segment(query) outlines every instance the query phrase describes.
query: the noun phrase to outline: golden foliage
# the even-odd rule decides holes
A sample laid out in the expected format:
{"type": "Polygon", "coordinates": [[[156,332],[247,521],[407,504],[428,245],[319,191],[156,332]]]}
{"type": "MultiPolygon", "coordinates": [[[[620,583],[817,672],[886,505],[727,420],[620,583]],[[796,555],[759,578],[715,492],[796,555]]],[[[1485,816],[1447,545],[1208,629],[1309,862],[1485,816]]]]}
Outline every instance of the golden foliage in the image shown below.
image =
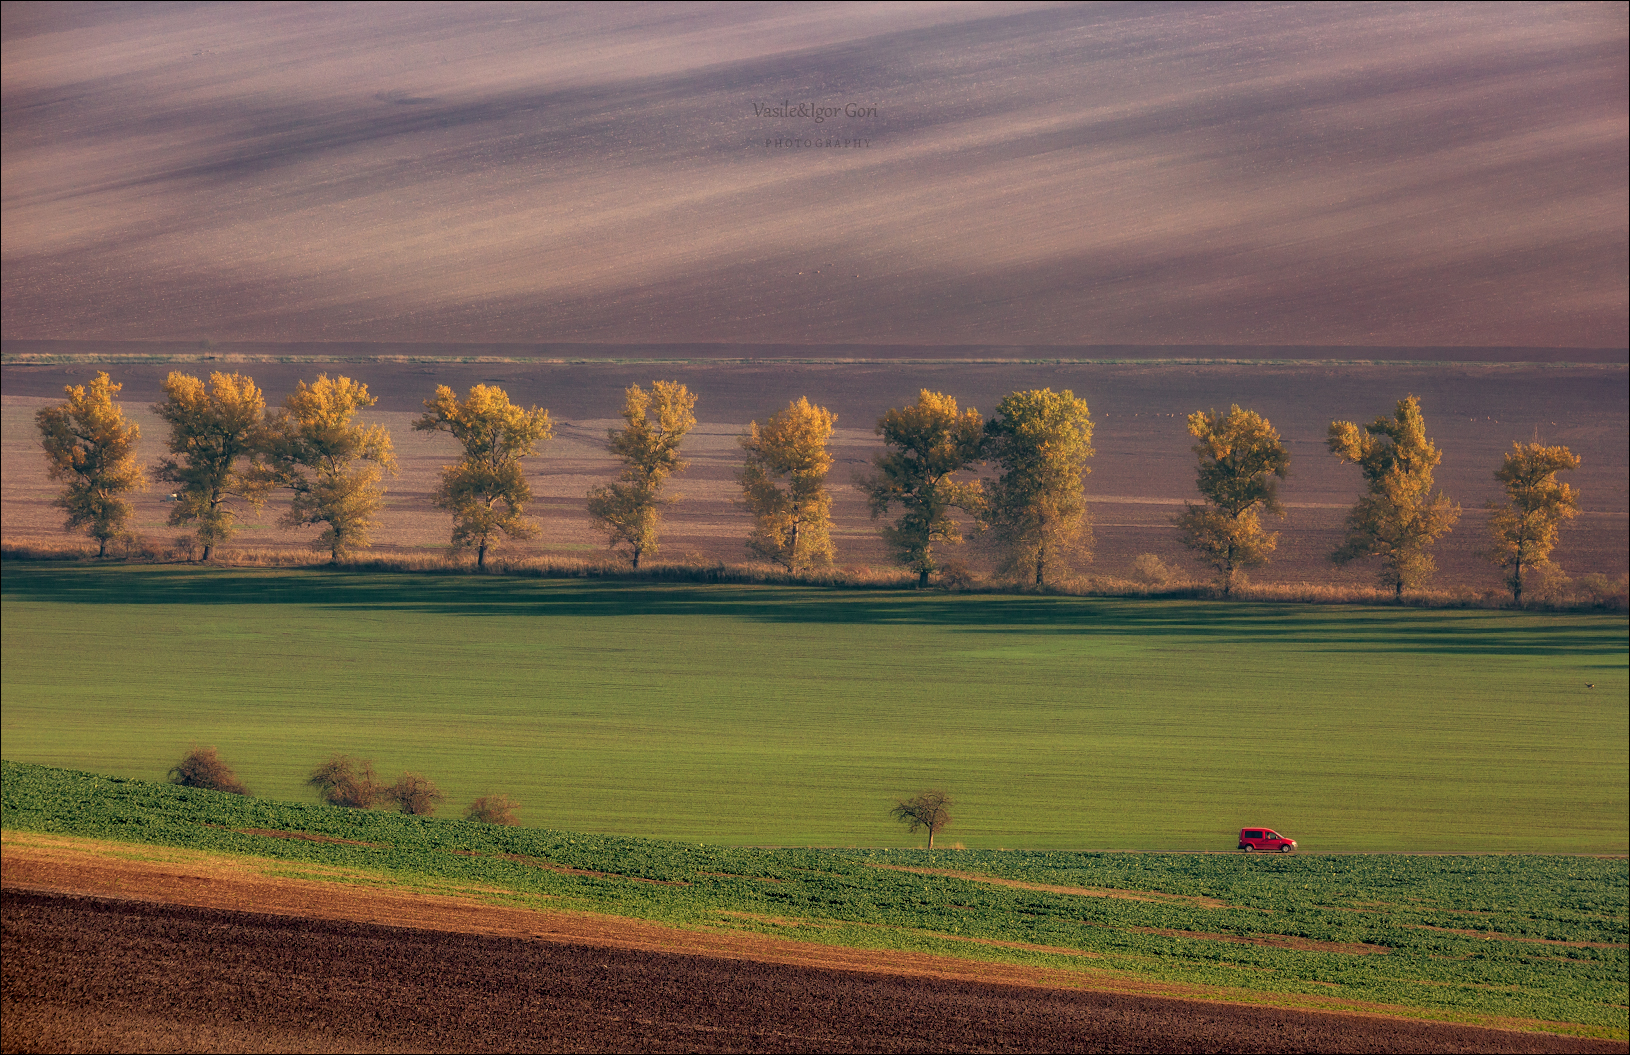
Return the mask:
{"type": "Polygon", "coordinates": [[[833,461],[827,447],[835,427],[836,415],[802,397],[760,425],[754,420],[739,441],[747,456],[738,477],[743,489],[743,501],[754,516],[754,527],[747,543],[749,551],[794,572],[814,566],[830,566],[835,556],[830,534],[832,500],[824,481],[833,461]]]}
{"type": "Polygon", "coordinates": [[[250,378],[239,374],[211,373],[208,387],[195,376],[171,372],[164,383],[165,401],[152,407],[155,414],[171,426],[166,448],[175,456],[161,461],[158,478],[179,484],[168,522],[172,526],[196,524],[195,534],[207,561],[214,546],[234,536],[239,512],[233,501],[259,510],[277,480],[265,461],[269,438],[264,418],[265,398],[250,378]]]}
{"type": "Polygon", "coordinates": [[[1371,556],[1381,558],[1380,582],[1400,598],[1404,589],[1427,585],[1437,568],[1428,550],[1438,538],[1448,533],[1460,516],[1460,508],[1440,492],[1433,493],[1433,469],[1441,462],[1441,454],[1426,435],[1418,398],[1412,395],[1398,402],[1393,418],[1381,417],[1361,429],[1352,422],[1331,422],[1327,444],[1340,461],[1358,464],[1368,484],[1368,493],[1359,499],[1347,517],[1345,540],[1330,558],[1338,565],[1371,556]]]}
{"type": "Polygon", "coordinates": [[[1083,479],[1090,470],[1093,428],[1087,404],[1068,390],[1058,393],[1044,389],[1012,393],[1003,399],[986,429],[985,457],[1001,468],[1001,475],[986,490],[980,521],[1001,554],[1001,572],[1043,585],[1050,567],[1055,575],[1069,572],[1071,557],[1091,561],[1092,535],[1085,502],[1083,479]]]}
{"type": "Polygon", "coordinates": [[[588,491],[588,510],[594,525],[606,534],[611,549],[623,548],[635,569],[644,555],[657,551],[661,506],[669,502],[660,495],[667,478],[689,465],[679,457],[679,444],[696,424],[694,409],[696,398],[681,382],[655,381],[649,393],[636,384],[628,386],[621,415],[626,423],[622,430],[608,430],[609,449],[622,460],[625,466],[617,482],[588,491]]]}
{"type": "Polygon", "coordinates": [[[1174,520],[1184,544],[1217,570],[1225,596],[1243,582],[1243,569],[1264,564],[1277,545],[1278,534],[1264,531],[1259,511],[1284,516],[1277,494],[1278,481],[1288,476],[1289,455],[1277,431],[1263,416],[1234,405],[1227,415],[1195,411],[1187,420],[1189,433],[1198,441],[1192,448],[1199,461],[1197,487],[1206,500],[1204,505],[1187,504],[1186,511],[1174,520]]]}
{"type": "Polygon", "coordinates": [[[442,385],[425,405],[427,411],[413,424],[416,431],[449,432],[463,447],[466,455],[460,462],[443,468],[433,504],[452,513],[454,524],[451,540],[454,546],[475,546],[478,567],[484,567],[487,550],[498,533],[514,539],[534,538],[537,527],[523,515],[532,494],[520,467],[520,459],[536,454],[539,443],[552,437],[552,425],[547,411],[534,407],[527,411],[511,403],[502,388],[474,385],[462,403],[449,386],[442,385]]]}
{"type": "Polygon", "coordinates": [[[124,420],[121,408],[113,401],[123,385],[111,383],[107,373],[99,371],[89,386],[65,386],[66,403],[40,409],[36,415],[50,479],[65,481],[67,485],[52,503],[66,512],[65,530],[85,529],[99,544],[98,556],[105,555],[108,541],[120,535],[133,510],[122,495],[146,488],[146,479],[137,461],[138,427],[124,420]]]}
{"type": "Polygon", "coordinates": [[[1542,573],[1553,567],[1549,557],[1558,540],[1561,523],[1579,514],[1579,492],[1554,478],[1557,472],[1577,470],[1582,460],[1564,446],[1544,446],[1537,442],[1530,444],[1515,443],[1494,474],[1506,491],[1509,500],[1503,504],[1489,502],[1489,530],[1494,543],[1487,555],[1492,562],[1505,569],[1515,604],[1522,605],[1525,569],[1542,573]]]}
{"type": "Polygon", "coordinates": [[[271,424],[271,456],[281,481],[295,491],[289,511],[281,520],[285,526],[327,525],[312,547],[329,551],[331,562],[370,545],[369,530],[377,525],[377,514],[383,503],[384,489],[380,482],[384,472],[396,475],[397,468],[390,436],[382,426],[363,426],[354,421],[356,413],[378,402],[362,383],[343,376],[332,380],[322,373],[311,386],[300,380],[271,424]]]}
{"type": "Polygon", "coordinates": [[[961,533],[951,514],[954,509],[977,515],[983,498],[978,482],[963,483],[954,475],[981,457],[984,442],[982,418],[974,408],[960,414],[955,398],[923,389],[915,405],[888,410],[875,427],[888,449],[874,457],[874,472],[856,479],[856,485],[866,494],[873,520],[887,515],[893,506],[901,506],[902,514],[882,531],[885,542],[895,551],[897,561],[918,573],[920,586],[925,586],[937,565],[933,550],[935,542],[960,543],[961,533]]]}

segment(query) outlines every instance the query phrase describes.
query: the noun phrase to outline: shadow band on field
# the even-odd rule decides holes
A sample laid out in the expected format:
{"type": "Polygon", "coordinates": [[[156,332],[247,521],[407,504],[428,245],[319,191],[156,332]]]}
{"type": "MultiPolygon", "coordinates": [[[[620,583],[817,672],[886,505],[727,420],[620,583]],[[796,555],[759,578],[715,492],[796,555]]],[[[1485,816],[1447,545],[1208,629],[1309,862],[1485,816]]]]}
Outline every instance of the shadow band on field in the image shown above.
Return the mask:
{"type": "Polygon", "coordinates": [[[1532,614],[1473,609],[1420,609],[1155,599],[973,594],[880,590],[326,570],[256,570],[126,565],[83,566],[7,562],[0,577],[0,593],[7,601],[89,605],[252,606],[407,612],[460,617],[607,618],[676,617],[800,625],[915,625],[991,633],[1138,636],[1191,639],[1196,646],[1271,642],[1329,651],[1545,656],[1615,656],[1626,652],[1626,620],[1621,616],[1532,614]]]}

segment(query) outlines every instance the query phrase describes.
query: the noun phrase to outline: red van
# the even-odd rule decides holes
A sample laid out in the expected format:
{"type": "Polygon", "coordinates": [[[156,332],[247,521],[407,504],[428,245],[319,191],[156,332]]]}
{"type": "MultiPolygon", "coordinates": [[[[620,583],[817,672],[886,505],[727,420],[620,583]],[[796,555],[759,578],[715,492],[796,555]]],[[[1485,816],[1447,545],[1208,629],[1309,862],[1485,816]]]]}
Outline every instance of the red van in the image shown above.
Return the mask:
{"type": "Polygon", "coordinates": [[[1247,828],[1240,831],[1238,849],[1248,852],[1261,851],[1292,852],[1298,846],[1294,840],[1283,837],[1273,830],[1265,828],[1247,828]]]}

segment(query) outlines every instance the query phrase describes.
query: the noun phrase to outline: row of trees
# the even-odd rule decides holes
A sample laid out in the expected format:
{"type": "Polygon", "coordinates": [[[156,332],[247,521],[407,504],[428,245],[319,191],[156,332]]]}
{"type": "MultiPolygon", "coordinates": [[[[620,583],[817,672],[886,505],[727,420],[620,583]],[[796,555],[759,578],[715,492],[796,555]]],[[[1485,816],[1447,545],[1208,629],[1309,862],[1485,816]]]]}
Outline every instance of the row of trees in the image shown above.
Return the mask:
{"type": "MultiPolygon", "coordinates": [[[[1340,566],[1366,557],[1378,560],[1380,583],[1398,595],[1428,583],[1437,569],[1430,549],[1459,519],[1461,508],[1434,487],[1434,473],[1442,454],[1428,437],[1417,397],[1400,399],[1393,414],[1362,426],[1346,421],[1331,422],[1326,445],[1339,460],[1359,467],[1367,488],[1346,517],[1344,538],[1330,559],[1340,566]]],[[[1190,505],[1177,520],[1184,542],[1217,570],[1225,592],[1230,592],[1246,568],[1266,563],[1279,538],[1261,524],[1261,513],[1284,517],[1276,485],[1288,475],[1290,457],[1277,432],[1262,416],[1235,405],[1227,415],[1199,412],[1187,419],[1199,461],[1198,488],[1206,502],[1190,505]]],[[[1563,522],[1579,514],[1579,492],[1555,479],[1558,472],[1576,470],[1581,460],[1565,447],[1536,443],[1515,443],[1494,475],[1507,491],[1507,503],[1490,503],[1488,558],[1504,570],[1515,601],[1521,604],[1526,575],[1547,567],[1563,522]]]]}
{"type": "MultiPolygon", "coordinates": [[[[923,390],[914,404],[886,412],[875,427],[885,447],[855,480],[896,559],[926,583],[940,566],[939,548],[963,541],[957,514],[991,545],[1006,576],[1041,585],[1092,555],[1092,536],[1083,486],[1093,452],[1090,410],[1073,392],[1042,389],[1008,394],[988,421],[944,394],[923,390]]],[[[293,492],[284,526],[323,526],[315,545],[335,560],[368,546],[384,496],[383,476],[397,472],[391,440],[384,428],[357,423],[356,414],[377,402],[365,385],[345,377],[302,383],[268,416],[262,392],[244,375],[213,373],[208,382],[171,372],[154,412],[171,427],[157,478],[177,484],[170,525],[192,527],[205,555],[232,535],[243,508],[258,508],[280,486],[293,492]]],[[[1397,593],[1426,584],[1435,570],[1430,547],[1456,524],[1461,510],[1433,485],[1441,454],[1428,438],[1418,399],[1411,395],[1368,426],[1333,421],[1326,440],[1333,455],[1362,472],[1367,490],[1349,513],[1336,564],[1374,557],[1383,583],[1397,593]]],[[[520,463],[554,434],[547,410],[515,406],[501,388],[476,384],[464,399],[440,385],[413,429],[450,434],[462,448],[461,460],[442,469],[433,502],[452,515],[452,544],[474,549],[479,567],[498,538],[527,539],[539,530],[524,514],[532,495],[520,463]]],[[[1275,428],[1258,414],[1234,405],[1229,412],[1190,414],[1202,503],[1190,503],[1175,522],[1185,544],[1217,571],[1225,593],[1233,590],[1245,569],[1266,563],[1280,536],[1264,528],[1262,516],[1285,516],[1277,492],[1291,459],[1275,428]]],[[[748,550],[793,572],[832,563],[829,445],[837,415],[800,398],[740,437],[742,504],[754,515],[748,550]]],[[[67,483],[58,500],[69,530],[84,529],[105,548],[132,513],[124,495],[147,484],[136,456],[137,431],[113,400],[121,388],[102,373],[88,386],[68,386],[66,403],[37,412],[51,476],[67,483]]],[[[588,513],[611,545],[635,566],[657,549],[667,481],[687,467],[679,448],[695,424],[696,396],[676,381],[626,389],[621,427],[608,432],[608,447],[624,465],[616,481],[588,492],[588,513]]],[[[1562,522],[1578,513],[1578,492],[1554,478],[1580,464],[1571,451],[1537,443],[1515,444],[1496,473],[1509,501],[1490,505],[1491,559],[1501,566],[1519,604],[1526,576],[1548,564],[1562,522]]]]}

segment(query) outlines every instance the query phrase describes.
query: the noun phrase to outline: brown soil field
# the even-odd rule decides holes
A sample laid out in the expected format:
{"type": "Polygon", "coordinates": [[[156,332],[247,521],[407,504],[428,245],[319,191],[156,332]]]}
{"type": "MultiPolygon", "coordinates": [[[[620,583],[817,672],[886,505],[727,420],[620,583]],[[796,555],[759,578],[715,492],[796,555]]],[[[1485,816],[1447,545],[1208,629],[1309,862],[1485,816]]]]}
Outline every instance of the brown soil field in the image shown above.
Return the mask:
{"type": "Polygon", "coordinates": [[[1488,345],[1621,347],[1627,343],[1626,20],[1623,5],[886,5],[843,7],[234,4],[209,7],[5,4],[1,332],[7,338],[369,341],[1488,345]]]}
{"type": "Polygon", "coordinates": [[[1623,1052],[1620,1042],[1406,1019],[1153,995],[1125,978],[1096,989],[1094,976],[969,962],[916,954],[833,948],[749,935],[675,929],[638,921],[515,908],[456,897],[386,891],[345,883],[257,875],[242,866],[179,851],[173,860],[112,859],[33,836],[26,847],[8,838],[4,874],[0,1049],[7,1051],[928,1051],[1009,1050],[1108,1051],[1623,1052]]]}
{"type": "MultiPolygon", "coordinates": [[[[1421,396],[1431,434],[1444,455],[1437,482],[1464,510],[1460,524],[1436,549],[1441,585],[1498,590],[1499,572],[1481,558],[1485,502],[1502,497],[1492,473],[1513,441],[1539,437],[1571,447],[1584,461],[1570,481],[1582,494],[1582,515],[1567,524],[1554,558],[1572,576],[1596,571],[1614,579],[1630,570],[1630,394],[1625,366],[1614,362],[1122,363],[954,361],[967,349],[940,349],[947,357],[929,362],[880,358],[854,362],[680,360],[668,362],[252,362],[5,364],[0,373],[4,452],[0,530],[7,539],[63,539],[32,421],[34,412],[102,368],[125,386],[120,398],[143,431],[143,458],[151,464],[162,454],[162,425],[148,410],[167,371],[239,370],[254,377],[274,405],[300,380],[328,371],[360,378],[380,399],[371,416],[393,432],[402,472],[393,482],[376,543],[384,551],[435,552],[446,545],[451,521],[428,504],[437,469],[455,455],[451,439],[411,432],[410,423],[436,385],[501,384],[517,402],[547,407],[557,435],[528,466],[542,537],[507,549],[512,555],[602,556],[604,543],[588,523],[583,496],[618,471],[603,442],[628,384],[676,378],[698,393],[698,426],[684,446],[692,467],[674,480],[660,559],[742,562],[750,520],[734,502],[743,428],[803,395],[836,411],[834,536],[840,564],[885,565],[888,558],[859,493],[847,484],[878,448],[872,425],[887,408],[911,402],[921,387],[945,391],[988,414],[1006,392],[1035,387],[1070,388],[1093,407],[1096,454],[1087,484],[1097,543],[1096,575],[1125,576],[1138,553],[1152,552],[1189,577],[1206,577],[1179,544],[1171,519],[1193,497],[1194,461],[1183,420],[1189,412],[1238,404],[1260,411],[1278,427],[1292,453],[1291,475],[1281,488],[1287,511],[1273,563],[1252,573],[1256,581],[1367,585],[1375,572],[1361,562],[1338,570],[1325,559],[1338,541],[1345,512],[1362,488],[1358,470],[1338,464],[1324,448],[1325,429],[1333,418],[1366,422],[1387,413],[1406,393],[1421,396]]],[[[315,534],[281,531],[274,501],[232,545],[237,548],[299,547],[315,534]]],[[[136,532],[160,540],[171,539],[161,487],[136,498],[136,532]]]]}

